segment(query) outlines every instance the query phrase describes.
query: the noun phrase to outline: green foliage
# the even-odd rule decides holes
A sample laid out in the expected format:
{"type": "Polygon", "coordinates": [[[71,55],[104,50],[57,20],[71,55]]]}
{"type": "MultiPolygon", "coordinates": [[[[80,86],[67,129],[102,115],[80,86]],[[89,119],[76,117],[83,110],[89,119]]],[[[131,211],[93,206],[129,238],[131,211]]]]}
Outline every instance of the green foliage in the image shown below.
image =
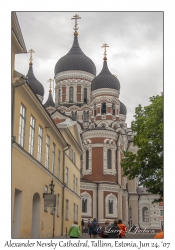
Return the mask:
{"type": "MultiPolygon", "coordinates": [[[[154,96],[150,98],[151,105],[143,107],[140,105],[136,108],[135,113],[135,121],[132,121],[131,128],[135,134],[133,142],[134,146],[137,146],[138,148],[137,154],[133,154],[132,152],[125,152],[124,154],[125,158],[123,159],[121,164],[123,169],[124,176],[128,176],[128,179],[133,179],[137,176],[139,180],[139,184],[147,188],[148,192],[155,194],[159,194],[163,198],[163,93],[159,96],[154,96]]],[[[163,200],[160,198],[157,202],[163,200]]]]}

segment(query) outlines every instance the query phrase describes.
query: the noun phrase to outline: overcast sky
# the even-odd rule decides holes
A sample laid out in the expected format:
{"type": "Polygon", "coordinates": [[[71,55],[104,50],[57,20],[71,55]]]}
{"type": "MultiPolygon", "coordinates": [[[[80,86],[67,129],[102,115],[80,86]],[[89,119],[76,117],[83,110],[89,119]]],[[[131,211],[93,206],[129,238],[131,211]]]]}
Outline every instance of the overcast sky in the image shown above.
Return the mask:
{"type": "MultiPolygon", "coordinates": [[[[27,50],[34,49],[33,62],[33,67],[35,76],[43,85],[45,89],[44,104],[48,98],[49,84],[47,80],[54,77],[54,69],[56,62],[70,50],[73,42],[73,32],[74,20],[70,20],[76,13],[82,18],[78,20],[79,44],[82,50],[87,56],[91,58],[96,66],[97,72],[97,76],[100,72],[103,64],[103,57],[104,49],[100,47],[106,42],[109,46],[107,52],[108,66],[111,73],[117,76],[121,84],[120,95],[119,99],[126,105],[127,111],[127,119],[126,121],[130,128],[135,112],[135,107],[141,104],[142,106],[149,105],[149,97],[160,94],[163,90],[163,12],[16,12],[27,50]]],[[[23,74],[27,75],[29,64],[29,54],[20,54],[16,56],[16,62],[15,66],[16,70],[23,74]]]]}

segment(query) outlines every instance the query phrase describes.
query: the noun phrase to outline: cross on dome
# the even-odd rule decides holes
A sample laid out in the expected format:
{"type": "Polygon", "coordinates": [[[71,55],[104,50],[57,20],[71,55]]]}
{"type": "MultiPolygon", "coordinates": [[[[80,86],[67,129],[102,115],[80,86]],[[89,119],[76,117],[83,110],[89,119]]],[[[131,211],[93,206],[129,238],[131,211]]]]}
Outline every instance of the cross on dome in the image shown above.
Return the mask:
{"type": "Polygon", "coordinates": [[[51,82],[54,81],[54,80],[50,78],[48,81],[49,83],[50,81],[50,87],[49,91],[51,94],[52,90],[51,82]]]}
{"type": "Polygon", "coordinates": [[[104,58],[102,59],[107,60],[106,54],[107,56],[106,49],[108,47],[110,47],[106,44],[107,43],[103,44],[104,45],[100,47],[104,48],[104,58]]]}
{"type": "Polygon", "coordinates": [[[31,49],[27,52],[30,53],[30,60],[29,58],[30,62],[29,65],[33,65],[32,60],[33,60],[32,57],[32,53],[34,53],[36,52],[32,49],[31,49]]]}
{"type": "Polygon", "coordinates": [[[81,19],[82,18],[78,16],[80,15],[75,14],[77,15],[73,16],[73,18],[70,18],[75,20],[75,25],[73,29],[75,30],[74,35],[74,36],[78,36],[78,32],[76,31],[80,28],[77,27],[78,23],[77,25],[77,19],[81,19]]]}

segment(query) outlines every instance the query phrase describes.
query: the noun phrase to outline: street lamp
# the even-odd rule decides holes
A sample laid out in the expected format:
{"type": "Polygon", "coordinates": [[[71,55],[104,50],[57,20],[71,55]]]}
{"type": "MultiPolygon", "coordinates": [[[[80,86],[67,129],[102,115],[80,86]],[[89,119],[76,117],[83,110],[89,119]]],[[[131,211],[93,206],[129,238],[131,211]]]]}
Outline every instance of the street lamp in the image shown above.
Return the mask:
{"type": "Polygon", "coordinates": [[[50,194],[54,193],[54,188],[55,184],[53,184],[53,180],[52,178],[51,184],[49,184],[51,192],[50,194]]]}
{"type": "Polygon", "coordinates": [[[130,227],[132,227],[132,209],[130,205],[129,209],[130,213],[130,227]]]}

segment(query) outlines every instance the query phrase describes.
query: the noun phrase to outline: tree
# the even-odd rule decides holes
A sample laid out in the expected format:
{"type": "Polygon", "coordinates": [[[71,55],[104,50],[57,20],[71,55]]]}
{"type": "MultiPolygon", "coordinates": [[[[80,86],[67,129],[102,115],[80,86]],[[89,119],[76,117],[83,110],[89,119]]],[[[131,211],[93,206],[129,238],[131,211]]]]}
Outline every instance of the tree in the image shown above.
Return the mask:
{"type": "Polygon", "coordinates": [[[133,179],[138,176],[139,184],[147,188],[147,191],[151,193],[160,195],[160,199],[155,200],[155,202],[162,201],[163,193],[163,94],[151,97],[150,99],[151,105],[143,107],[140,104],[135,110],[135,120],[131,124],[131,128],[135,135],[133,141],[133,145],[138,147],[138,150],[136,154],[129,152],[124,152],[124,158],[121,163],[123,170],[123,175],[128,177],[129,180],[133,179]]]}

